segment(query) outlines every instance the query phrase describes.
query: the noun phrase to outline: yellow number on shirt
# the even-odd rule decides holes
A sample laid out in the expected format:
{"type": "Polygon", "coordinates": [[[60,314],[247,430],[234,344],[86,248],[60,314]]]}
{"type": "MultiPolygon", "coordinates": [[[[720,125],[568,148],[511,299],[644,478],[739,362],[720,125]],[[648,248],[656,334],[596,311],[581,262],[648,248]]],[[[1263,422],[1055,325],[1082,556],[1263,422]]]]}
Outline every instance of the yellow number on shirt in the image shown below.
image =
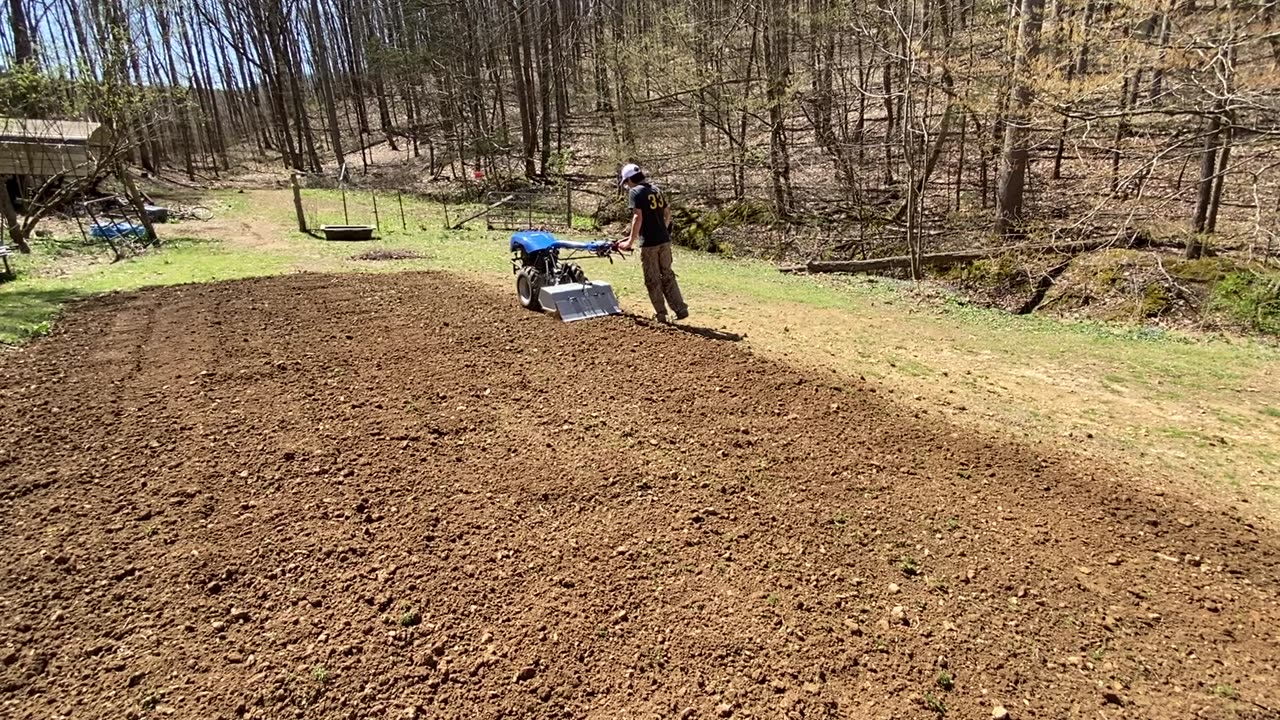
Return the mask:
{"type": "Polygon", "coordinates": [[[649,195],[649,203],[652,210],[663,208],[666,206],[665,200],[658,194],[654,193],[649,195]]]}

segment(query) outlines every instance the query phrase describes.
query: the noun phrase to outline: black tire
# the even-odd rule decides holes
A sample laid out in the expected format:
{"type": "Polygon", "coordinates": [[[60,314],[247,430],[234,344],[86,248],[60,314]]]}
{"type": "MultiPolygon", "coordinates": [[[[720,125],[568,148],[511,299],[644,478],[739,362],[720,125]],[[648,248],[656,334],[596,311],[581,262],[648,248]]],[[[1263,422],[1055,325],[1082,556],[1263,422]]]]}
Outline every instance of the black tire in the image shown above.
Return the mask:
{"type": "Polygon", "coordinates": [[[516,285],[517,293],[521,306],[529,310],[537,311],[541,310],[539,295],[542,285],[542,278],[536,269],[529,267],[524,267],[516,274],[516,285]]]}
{"type": "Polygon", "coordinates": [[[565,268],[564,278],[566,282],[577,284],[584,284],[587,280],[585,273],[577,264],[567,264],[565,268]]]}

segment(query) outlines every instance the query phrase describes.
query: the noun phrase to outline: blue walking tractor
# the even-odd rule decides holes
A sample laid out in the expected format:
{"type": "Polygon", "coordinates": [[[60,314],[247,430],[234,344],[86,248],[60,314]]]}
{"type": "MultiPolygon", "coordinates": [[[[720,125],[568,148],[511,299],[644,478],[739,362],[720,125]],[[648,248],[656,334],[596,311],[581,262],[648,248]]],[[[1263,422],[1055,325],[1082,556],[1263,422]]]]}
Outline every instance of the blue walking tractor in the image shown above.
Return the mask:
{"type": "Polygon", "coordinates": [[[537,231],[522,231],[512,235],[510,245],[517,292],[521,305],[527,309],[550,313],[567,322],[622,313],[609,282],[588,280],[580,265],[571,261],[592,258],[607,258],[611,262],[614,255],[625,257],[617,243],[606,241],[577,242],[562,240],[549,233],[537,231]]]}

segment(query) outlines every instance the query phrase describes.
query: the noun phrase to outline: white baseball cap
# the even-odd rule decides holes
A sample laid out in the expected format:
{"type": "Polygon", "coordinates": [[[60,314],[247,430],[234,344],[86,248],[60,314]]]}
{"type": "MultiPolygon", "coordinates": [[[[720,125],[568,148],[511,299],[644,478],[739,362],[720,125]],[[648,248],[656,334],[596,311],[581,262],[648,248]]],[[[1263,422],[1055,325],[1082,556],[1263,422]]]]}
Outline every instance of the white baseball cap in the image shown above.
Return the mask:
{"type": "Polygon", "coordinates": [[[641,173],[639,166],[633,163],[624,165],[620,172],[620,181],[625,182],[636,175],[641,173]]]}

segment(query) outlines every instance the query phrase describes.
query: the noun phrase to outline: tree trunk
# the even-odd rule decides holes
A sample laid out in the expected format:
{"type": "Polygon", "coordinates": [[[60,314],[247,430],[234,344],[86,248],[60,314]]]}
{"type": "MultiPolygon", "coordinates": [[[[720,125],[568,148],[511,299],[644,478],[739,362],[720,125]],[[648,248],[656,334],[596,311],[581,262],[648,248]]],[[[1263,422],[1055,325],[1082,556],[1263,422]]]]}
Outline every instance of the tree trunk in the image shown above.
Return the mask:
{"type": "Polygon", "coordinates": [[[1175,0],[1170,0],[1169,9],[1161,12],[1157,36],[1157,41],[1159,48],[1159,53],[1157,61],[1152,71],[1152,76],[1148,99],[1155,104],[1162,104],[1163,83],[1165,70],[1165,63],[1170,36],[1172,29],[1171,14],[1175,0]]]}
{"type": "Polygon", "coordinates": [[[788,27],[787,17],[781,0],[769,0],[769,14],[763,31],[767,86],[766,93],[769,110],[770,132],[770,165],[773,199],[778,217],[786,219],[791,213],[790,162],[786,132],[784,124],[786,116],[785,99],[788,88],[790,71],[788,27]]]}
{"type": "Polygon", "coordinates": [[[1221,140],[1221,146],[1214,180],[1214,184],[1206,219],[1204,231],[1209,234],[1217,233],[1216,226],[1225,184],[1228,171],[1234,133],[1229,114],[1226,126],[1220,130],[1221,140]]]}
{"type": "Polygon", "coordinates": [[[24,254],[29,254],[31,250],[27,242],[10,197],[7,179],[0,182],[0,212],[8,228],[10,238],[19,251],[24,254]]]}
{"type": "Polygon", "coordinates": [[[327,120],[331,149],[339,166],[345,161],[345,155],[337,110],[337,101],[334,90],[333,73],[325,38],[321,32],[319,0],[312,0],[309,4],[310,36],[315,55],[313,71],[318,79],[327,120]]]}
{"type": "Polygon", "coordinates": [[[9,0],[10,27],[14,41],[14,64],[19,65],[34,62],[36,58],[34,45],[32,39],[33,35],[28,15],[23,0],[9,0]]]}
{"type": "Polygon", "coordinates": [[[529,50],[530,46],[528,36],[527,8],[522,3],[515,7],[515,20],[517,31],[509,34],[509,53],[521,123],[522,157],[526,178],[536,177],[535,159],[537,146],[537,110],[531,73],[532,60],[529,50]]]}
{"type": "Polygon", "coordinates": [[[1038,43],[1043,11],[1043,0],[1022,0],[1017,46],[1014,62],[1014,73],[1010,112],[1006,122],[997,204],[996,232],[1003,236],[1010,236],[1017,230],[1022,222],[1030,130],[1028,114],[1032,99],[1030,70],[1038,51],[1038,43]]]}
{"type": "Polygon", "coordinates": [[[1209,119],[1203,142],[1200,176],[1198,184],[1197,201],[1192,221],[1193,237],[1187,242],[1186,253],[1187,260],[1199,258],[1203,252],[1203,243],[1202,234],[1207,233],[1207,221],[1213,194],[1214,179],[1218,165],[1218,150],[1221,121],[1220,115],[1216,113],[1209,119]]]}
{"type": "Polygon", "coordinates": [[[544,0],[538,8],[539,16],[535,26],[538,30],[537,40],[538,48],[537,58],[538,86],[540,105],[540,113],[542,118],[539,160],[540,176],[546,179],[549,170],[551,151],[551,133],[553,92],[551,42],[551,27],[549,15],[554,12],[549,0],[544,0]]]}

